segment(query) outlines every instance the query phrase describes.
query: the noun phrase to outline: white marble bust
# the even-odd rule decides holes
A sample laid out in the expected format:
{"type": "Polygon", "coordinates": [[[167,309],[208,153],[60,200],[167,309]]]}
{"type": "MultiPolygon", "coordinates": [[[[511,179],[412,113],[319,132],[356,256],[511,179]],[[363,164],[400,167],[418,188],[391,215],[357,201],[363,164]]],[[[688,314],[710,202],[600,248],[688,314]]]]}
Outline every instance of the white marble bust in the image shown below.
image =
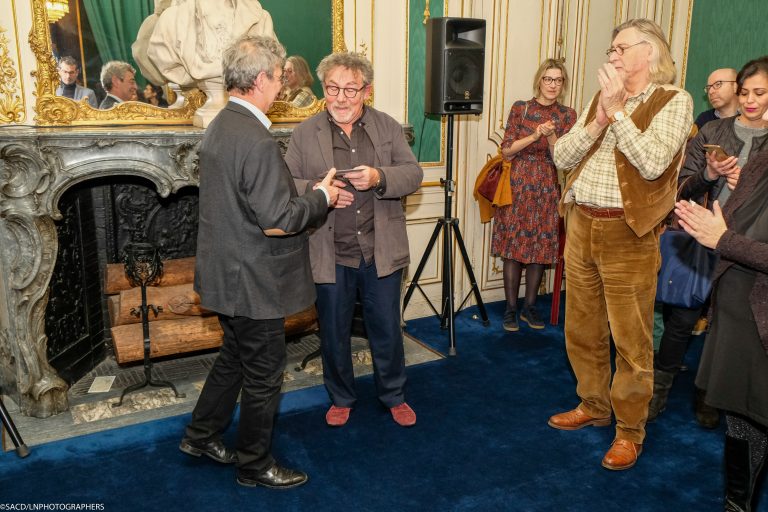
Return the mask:
{"type": "MultiPolygon", "coordinates": [[[[263,8],[258,0],[156,0],[154,13],[143,22],[132,49],[134,57],[143,75],[155,84],[168,82],[178,84],[183,89],[198,87],[205,91],[210,100],[202,109],[221,108],[226,100],[223,91],[221,59],[223,50],[233,41],[244,34],[269,36],[277,39],[270,14],[263,8]]],[[[210,112],[206,116],[209,121],[216,112],[210,112]]],[[[195,124],[203,126],[208,123],[199,124],[196,119],[195,124]]]]}

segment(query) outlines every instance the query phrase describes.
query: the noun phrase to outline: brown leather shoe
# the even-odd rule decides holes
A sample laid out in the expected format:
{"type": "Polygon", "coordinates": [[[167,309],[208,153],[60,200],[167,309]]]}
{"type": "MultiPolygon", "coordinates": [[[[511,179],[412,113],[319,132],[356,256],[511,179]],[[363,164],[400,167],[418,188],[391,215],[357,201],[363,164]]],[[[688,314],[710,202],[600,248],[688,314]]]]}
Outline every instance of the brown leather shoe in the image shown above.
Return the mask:
{"type": "Polygon", "coordinates": [[[602,466],[610,470],[623,470],[628,469],[634,466],[642,451],[642,444],[637,444],[627,440],[621,439],[615,439],[602,461],[602,466]]]}
{"type": "Polygon", "coordinates": [[[611,422],[611,418],[594,418],[589,416],[580,409],[578,408],[554,415],[549,418],[548,425],[551,427],[562,430],[576,430],[588,426],[608,426],[611,422]]]}

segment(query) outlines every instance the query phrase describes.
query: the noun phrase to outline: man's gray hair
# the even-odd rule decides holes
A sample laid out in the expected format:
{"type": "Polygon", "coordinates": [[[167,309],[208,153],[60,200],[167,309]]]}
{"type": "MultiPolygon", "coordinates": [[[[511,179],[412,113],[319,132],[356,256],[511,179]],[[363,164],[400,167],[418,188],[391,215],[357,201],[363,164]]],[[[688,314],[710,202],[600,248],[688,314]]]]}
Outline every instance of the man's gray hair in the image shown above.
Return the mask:
{"type": "Polygon", "coordinates": [[[61,68],[62,65],[75,66],[75,68],[79,69],[79,65],[78,63],[73,57],[69,56],[64,56],[59,59],[58,63],[58,67],[61,68]]]}
{"type": "Polygon", "coordinates": [[[324,77],[332,70],[338,67],[342,67],[362,74],[364,84],[369,85],[373,83],[374,75],[372,64],[366,57],[361,54],[352,52],[340,52],[338,53],[333,53],[325,57],[319,64],[316,69],[317,76],[321,82],[324,82],[324,77]]]}
{"type": "Polygon", "coordinates": [[[633,28],[639,32],[642,40],[650,44],[653,49],[653,53],[649,67],[650,81],[657,84],[669,84],[675,81],[676,74],[676,70],[674,62],[672,58],[669,44],[660,26],[650,19],[636,18],[638,19],[631,19],[621,24],[614,29],[612,35],[612,41],[622,30],[633,28]]]}
{"type": "Polygon", "coordinates": [[[107,92],[111,91],[113,84],[113,80],[115,77],[121,80],[123,79],[125,74],[128,73],[136,74],[135,69],[129,64],[127,62],[114,60],[116,61],[110,61],[103,65],[101,70],[100,79],[102,86],[107,92]]]}
{"type": "Polygon", "coordinates": [[[265,36],[254,36],[244,35],[237,39],[222,54],[222,65],[225,88],[229,91],[235,89],[244,95],[253,88],[255,79],[263,71],[268,77],[273,78],[273,74],[276,67],[283,67],[286,55],[286,50],[278,41],[273,38],[265,36]]]}

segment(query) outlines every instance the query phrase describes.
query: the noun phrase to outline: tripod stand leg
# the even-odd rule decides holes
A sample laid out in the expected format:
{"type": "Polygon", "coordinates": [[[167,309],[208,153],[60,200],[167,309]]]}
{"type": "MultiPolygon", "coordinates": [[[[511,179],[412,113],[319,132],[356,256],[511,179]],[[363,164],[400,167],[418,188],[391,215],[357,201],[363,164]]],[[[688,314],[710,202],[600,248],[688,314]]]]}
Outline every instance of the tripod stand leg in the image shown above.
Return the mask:
{"type": "Polygon", "coordinates": [[[405,310],[414,290],[418,285],[418,281],[430,256],[443,224],[443,219],[439,219],[435,226],[431,237],[424,252],[414,275],[404,297],[403,306],[403,311],[405,310]]]}
{"type": "Polygon", "coordinates": [[[8,433],[15,447],[18,456],[23,458],[29,455],[29,450],[28,448],[22,439],[16,427],[3,403],[0,397],[0,417],[3,426],[8,433]]]}
{"type": "Polygon", "coordinates": [[[449,345],[448,356],[456,356],[456,341],[455,336],[454,313],[455,308],[454,303],[453,259],[453,250],[450,223],[451,225],[452,219],[444,224],[443,242],[444,246],[443,275],[443,309],[441,327],[449,329],[449,345]]]}
{"type": "Polygon", "coordinates": [[[452,223],[453,232],[456,237],[461,254],[465,269],[466,269],[480,314],[483,321],[483,325],[487,327],[490,323],[488,317],[471,264],[470,264],[468,255],[458,224],[458,219],[454,219],[452,223]]]}

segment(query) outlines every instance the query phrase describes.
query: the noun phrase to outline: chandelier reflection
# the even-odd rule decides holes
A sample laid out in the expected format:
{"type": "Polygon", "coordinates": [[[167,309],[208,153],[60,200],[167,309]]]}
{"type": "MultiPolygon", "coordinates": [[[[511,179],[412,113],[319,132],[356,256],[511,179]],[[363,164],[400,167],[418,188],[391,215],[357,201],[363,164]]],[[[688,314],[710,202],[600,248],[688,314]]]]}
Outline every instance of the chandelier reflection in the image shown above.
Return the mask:
{"type": "Polygon", "coordinates": [[[69,13],[69,4],[68,0],[46,0],[46,10],[49,23],[54,23],[58,21],[62,18],[69,13]]]}

